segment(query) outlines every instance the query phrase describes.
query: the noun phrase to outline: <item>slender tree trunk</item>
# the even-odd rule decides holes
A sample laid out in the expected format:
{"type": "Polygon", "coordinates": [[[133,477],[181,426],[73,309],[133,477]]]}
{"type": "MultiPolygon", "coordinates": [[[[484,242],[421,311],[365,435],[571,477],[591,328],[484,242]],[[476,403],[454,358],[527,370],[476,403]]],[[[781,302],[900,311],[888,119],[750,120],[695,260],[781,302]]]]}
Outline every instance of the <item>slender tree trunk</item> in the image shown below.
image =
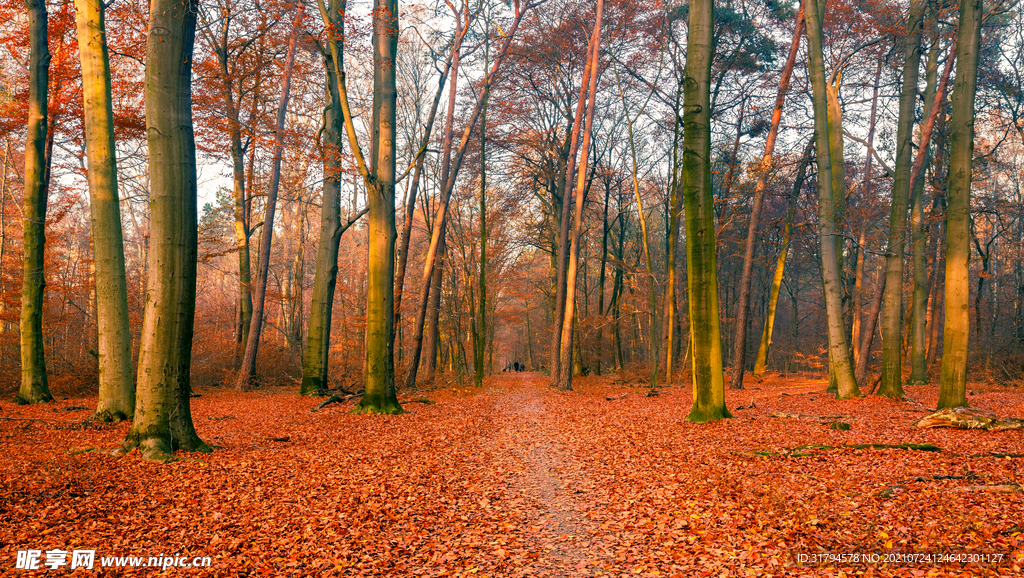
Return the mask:
{"type": "Polygon", "coordinates": [[[174,450],[211,451],[195,432],[190,411],[190,371],[195,309],[197,250],[197,177],[191,107],[191,74],[197,6],[190,1],[153,0],[151,4],[146,59],[146,116],[149,153],[151,222],[147,292],[138,366],[137,401],[132,425],[121,451],[137,447],[145,460],[166,461],[174,450]]]}
{"type": "MultiPolygon", "coordinates": [[[[423,289],[421,291],[419,309],[413,334],[414,342],[413,354],[405,384],[409,389],[415,385],[419,363],[423,347],[423,330],[433,289],[429,280],[436,267],[440,267],[439,255],[443,254],[444,246],[444,233],[449,200],[468,147],[472,133],[482,113],[483,101],[479,100],[476,105],[464,130],[456,153],[450,163],[446,160],[442,160],[442,189],[424,267],[423,289]]],[[[515,18],[484,81],[485,91],[494,83],[502,63],[525,13],[518,0],[514,0],[515,18]]],[[[453,115],[455,94],[457,83],[457,62],[453,60],[452,69],[451,91],[449,99],[449,115],[453,115]]],[[[446,150],[451,151],[452,138],[451,129],[452,124],[446,121],[446,150]]],[[[437,285],[437,294],[439,300],[440,284],[437,285]]],[[[433,350],[428,349],[429,355],[434,355],[433,350]]],[[[448,153],[443,153],[443,157],[450,158],[448,153]]]]}
{"type": "Polygon", "coordinates": [[[790,194],[789,205],[785,221],[782,240],[769,298],[768,310],[753,373],[756,377],[763,374],[766,368],[769,349],[771,345],[778,300],[781,290],[784,274],[800,192],[806,177],[807,168],[812,159],[814,142],[810,141],[805,150],[790,194]]]}
{"type": "Polygon", "coordinates": [[[23,212],[23,254],[24,266],[21,302],[21,385],[15,401],[20,404],[45,403],[53,400],[49,390],[44,351],[45,347],[42,326],[43,302],[45,284],[44,261],[45,226],[48,186],[48,157],[46,153],[48,134],[47,102],[49,65],[51,57],[48,49],[47,32],[48,14],[43,0],[26,0],[29,22],[29,41],[30,47],[28,117],[25,153],[23,212]]]}
{"type": "Polygon", "coordinates": [[[927,384],[926,313],[928,295],[926,259],[926,249],[928,234],[928,227],[924,220],[923,198],[924,174],[931,159],[930,146],[931,135],[939,112],[943,107],[946,86],[956,51],[949,53],[946,67],[940,81],[937,70],[939,47],[937,23],[932,25],[934,39],[929,54],[924,115],[926,120],[921,132],[921,143],[912,174],[911,233],[912,237],[913,283],[910,338],[910,352],[911,372],[909,384],[927,384]]]}
{"type": "Polygon", "coordinates": [[[608,210],[611,187],[610,180],[605,179],[605,192],[603,210],[601,251],[598,288],[598,327],[596,348],[597,354],[595,368],[595,375],[602,375],[602,367],[604,356],[604,329],[606,314],[604,305],[605,301],[605,283],[606,275],[609,228],[608,219],[608,210]]]}
{"type": "Polygon", "coordinates": [[[912,136],[919,77],[920,50],[924,5],[924,0],[912,0],[907,23],[907,33],[904,40],[904,73],[897,125],[897,152],[886,260],[886,289],[882,321],[882,375],[878,395],[896,398],[903,398],[902,379],[902,347],[901,332],[903,317],[902,309],[904,244],[913,155],[912,136]]]}
{"type": "Polygon", "coordinates": [[[252,319],[248,338],[237,381],[237,388],[244,391],[251,387],[255,374],[259,345],[265,313],[265,302],[276,208],[284,149],[284,137],[285,121],[290,94],[293,68],[297,43],[305,8],[303,4],[299,4],[294,21],[284,67],[282,88],[275,130],[275,141],[272,171],[260,241],[252,319]]]}
{"type": "Polygon", "coordinates": [[[672,387],[675,369],[673,365],[677,337],[675,331],[677,320],[677,297],[676,292],[677,264],[676,254],[679,241],[679,226],[682,213],[682,203],[679,156],[682,127],[681,119],[678,113],[680,107],[683,90],[682,84],[677,84],[674,105],[673,138],[670,192],[667,209],[668,217],[668,236],[666,252],[666,264],[667,276],[665,298],[665,347],[666,387],[672,387]]]}
{"type": "MultiPolygon", "coordinates": [[[[596,82],[599,75],[601,34],[604,0],[597,0],[594,28],[590,39],[589,60],[584,77],[589,84],[587,92],[589,98],[586,109],[586,122],[582,137],[580,160],[576,172],[572,237],[565,274],[565,307],[562,322],[558,379],[557,386],[559,390],[571,390],[573,373],[573,347],[575,328],[575,305],[584,207],[587,185],[586,181],[593,122],[595,114],[596,82]]],[[[567,179],[567,192],[573,183],[572,179],[567,179]]],[[[577,103],[578,110],[584,106],[582,100],[577,103]]],[[[571,155],[570,162],[571,167],[575,155],[571,155]]],[[[563,203],[569,203],[567,194],[563,203]]],[[[652,320],[656,317],[652,308],[652,320]]]]}
{"type": "Polygon", "coordinates": [[[324,164],[320,234],[318,245],[313,291],[310,306],[310,312],[300,394],[313,395],[326,389],[328,382],[328,363],[331,325],[334,296],[337,281],[339,246],[343,230],[340,218],[340,188],[343,121],[334,65],[331,54],[326,54],[325,58],[326,74],[326,86],[330,104],[324,112],[323,146],[324,164]]]}
{"type": "MultiPolygon", "coordinates": [[[[804,25],[804,10],[802,5],[796,17],[796,23],[788,57],[782,72],[774,109],[764,151],[758,171],[758,176],[752,201],[745,247],[743,265],[740,282],[737,309],[737,316],[734,328],[733,359],[733,372],[730,387],[734,389],[743,389],[743,376],[745,369],[746,343],[749,311],[750,291],[758,223],[772,165],[772,160],[785,100],[795,64],[804,25]]],[[[781,254],[785,255],[784,249],[781,254]]]]}
{"type": "Polygon", "coordinates": [[[133,375],[122,230],[117,183],[116,151],[114,138],[110,72],[105,29],[105,5],[99,0],[76,0],[76,19],[82,75],[85,126],[94,256],[99,365],[99,395],[96,416],[103,421],[118,421],[131,419],[135,408],[135,386],[133,375]]]}
{"type": "Polygon", "coordinates": [[[977,81],[981,23],[984,16],[982,0],[965,0],[961,4],[957,46],[957,71],[952,100],[948,203],[946,225],[945,324],[943,344],[943,355],[938,408],[967,406],[966,391],[969,327],[968,301],[970,292],[968,279],[970,252],[970,201],[974,139],[975,94],[977,81]]]}
{"type": "Polygon", "coordinates": [[[575,298],[567,293],[567,279],[570,247],[569,242],[571,207],[569,196],[577,171],[576,160],[579,147],[580,133],[583,126],[585,107],[584,103],[587,97],[592,71],[591,60],[588,56],[577,100],[573,124],[569,137],[570,143],[566,165],[560,215],[557,221],[559,228],[557,255],[556,283],[554,288],[555,302],[551,348],[551,385],[559,388],[561,377],[561,355],[562,333],[565,327],[565,319],[566,303],[569,298],[575,298]]]}
{"type": "Polygon", "coordinates": [[[398,262],[396,274],[395,303],[395,326],[401,328],[401,307],[404,294],[404,284],[408,263],[408,256],[414,220],[415,204],[424,168],[426,154],[440,101],[441,101],[448,76],[453,68],[453,60],[460,46],[466,30],[463,26],[461,35],[457,35],[454,48],[447,58],[432,105],[425,128],[420,148],[413,162],[414,166],[404,214],[403,229],[398,252],[398,262]]]}
{"type": "Polygon", "coordinates": [[[805,7],[809,62],[808,67],[812,86],[815,122],[815,138],[817,151],[819,202],[819,233],[821,241],[821,266],[829,345],[829,364],[836,381],[838,399],[846,399],[859,396],[860,392],[854,377],[842,314],[842,286],[838,261],[832,170],[833,166],[830,148],[827,90],[821,44],[821,29],[817,2],[806,2],[805,7]]]}
{"type": "Polygon", "coordinates": [[[714,21],[712,0],[690,0],[684,92],[684,131],[683,176],[687,254],[687,271],[689,298],[690,337],[693,349],[693,408],[687,419],[693,422],[702,422],[732,417],[725,406],[719,311],[713,192],[711,182],[710,77],[713,54],[713,39],[714,21]]]}
{"type": "MultiPolygon", "coordinates": [[[[489,87],[485,85],[483,92],[483,109],[481,114],[480,137],[480,194],[479,205],[480,217],[479,232],[480,254],[478,316],[478,321],[476,325],[478,332],[474,340],[474,379],[476,387],[482,387],[484,374],[484,361],[487,331],[487,291],[486,278],[487,256],[486,177],[486,145],[487,111],[489,96],[489,87]]],[[[485,29],[485,50],[484,67],[485,75],[489,62],[489,29],[485,29]]]]}
{"type": "Polygon", "coordinates": [[[860,351],[860,356],[857,361],[855,377],[859,383],[866,383],[868,364],[870,360],[872,346],[876,331],[877,324],[881,313],[886,280],[883,272],[876,279],[875,291],[872,297],[871,306],[862,329],[860,351]]]}
{"type": "MultiPolygon", "coordinates": [[[[853,349],[853,360],[855,367],[859,362],[861,351],[861,332],[863,321],[864,281],[866,260],[865,243],[869,223],[867,217],[862,217],[861,225],[858,239],[858,247],[852,310],[851,337],[853,349]]],[[[871,185],[873,160],[872,152],[877,123],[877,114],[879,91],[883,62],[883,57],[879,55],[873,87],[872,100],[867,141],[867,147],[863,178],[861,185],[861,198],[863,204],[874,201],[873,189],[871,185]]]]}

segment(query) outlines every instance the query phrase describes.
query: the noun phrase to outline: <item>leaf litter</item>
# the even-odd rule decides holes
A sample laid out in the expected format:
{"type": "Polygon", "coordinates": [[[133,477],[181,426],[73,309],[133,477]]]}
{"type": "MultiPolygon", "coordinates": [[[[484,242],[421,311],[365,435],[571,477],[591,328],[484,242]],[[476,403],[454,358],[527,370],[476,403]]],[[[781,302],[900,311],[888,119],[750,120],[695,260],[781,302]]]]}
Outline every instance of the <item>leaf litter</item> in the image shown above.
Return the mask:
{"type": "MultiPolygon", "coordinates": [[[[432,404],[408,404],[403,416],[353,416],[345,413],[353,401],[310,412],[319,402],[280,388],[247,393],[210,388],[192,402],[197,431],[217,451],[162,465],[107,454],[124,439],[128,424],[94,424],[63,410],[94,406],[95,398],[64,399],[48,406],[1,406],[0,433],[0,574],[13,570],[17,550],[89,548],[101,556],[210,555],[212,568],[187,570],[194,576],[1021,576],[1024,554],[1024,442],[1019,431],[920,430],[912,426],[937,401],[935,387],[911,386],[906,391],[918,404],[873,397],[840,402],[823,393],[824,381],[774,377],[726,395],[735,418],[708,424],[689,424],[690,387],[662,388],[656,397],[609,377],[577,378],[574,392],[555,392],[535,373],[490,377],[485,388],[431,391],[432,404]],[[841,417],[850,429],[830,429],[828,420],[772,418],[772,414],[841,417]],[[839,563],[822,555],[874,555],[873,562],[839,563]],[[948,556],[942,561],[893,562],[908,554],[948,556]],[[925,444],[941,451],[906,451],[925,444]]],[[[971,405],[1007,416],[1024,416],[1022,397],[1011,387],[972,385],[971,405]]],[[[151,575],[150,569],[120,569],[121,575],[151,575]]]]}

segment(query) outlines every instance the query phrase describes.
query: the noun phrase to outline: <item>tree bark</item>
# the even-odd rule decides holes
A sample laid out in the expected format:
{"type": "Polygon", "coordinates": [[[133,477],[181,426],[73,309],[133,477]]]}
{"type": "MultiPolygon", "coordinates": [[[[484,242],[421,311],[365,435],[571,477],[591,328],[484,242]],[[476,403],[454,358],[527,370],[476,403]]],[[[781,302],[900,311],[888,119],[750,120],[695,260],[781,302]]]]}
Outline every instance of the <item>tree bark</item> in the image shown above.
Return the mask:
{"type": "Polygon", "coordinates": [[[977,81],[981,23],[984,15],[983,0],[966,0],[961,3],[957,56],[958,64],[952,101],[948,204],[946,226],[945,323],[942,366],[938,409],[967,406],[966,391],[969,329],[969,301],[970,292],[968,279],[970,252],[970,201],[974,139],[974,105],[977,81]]]}
{"type": "MultiPolygon", "coordinates": [[[[780,83],[762,158],[758,171],[758,176],[752,201],[745,247],[743,265],[740,281],[736,320],[734,330],[733,355],[733,371],[730,389],[743,389],[750,295],[750,291],[758,223],[772,165],[774,150],[786,96],[795,64],[804,25],[804,10],[801,2],[801,7],[796,16],[796,23],[788,57],[781,74],[780,83]]],[[[785,249],[780,260],[784,262],[785,249]]]]}
{"type": "Polygon", "coordinates": [[[897,124],[897,151],[886,259],[886,286],[882,322],[882,369],[881,384],[878,390],[879,395],[895,398],[903,398],[902,379],[902,344],[901,333],[903,317],[902,308],[904,245],[913,156],[912,137],[919,76],[920,50],[924,5],[924,0],[912,0],[907,23],[907,31],[904,41],[904,72],[897,124]]]}
{"type": "Polygon", "coordinates": [[[194,430],[190,408],[190,377],[195,308],[197,252],[197,179],[191,105],[191,74],[197,7],[192,1],[152,0],[147,41],[145,107],[149,153],[151,218],[147,292],[138,366],[137,398],[133,423],[121,451],[137,447],[145,460],[166,461],[174,450],[211,451],[194,430]]]}
{"type": "Polygon", "coordinates": [[[683,177],[687,255],[687,272],[689,296],[690,337],[693,350],[693,407],[687,419],[692,422],[703,422],[731,417],[725,406],[719,311],[713,192],[711,182],[710,77],[713,54],[714,9],[712,0],[691,0],[688,26],[687,55],[685,68],[683,177]]]}
{"type": "MultiPolygon", "coordinates": [[[[558,389],[565,391],[572,390],[573,365],[573,347],[575,328],[575,302],[580,254],[584,204],[587,186],[587,171],[593,122],[595,114],[596,82],[599,74],[601,35],[604,0],[597,0],[595,22],[590,40],[589,59],[584,77],[589,84],[587,91],[589,99],[586,110],[586,121],[582,137],[580,162],[576,169],[576,179],[574,193],[575,203],[571,244],[569,250],[565,276],[565,307],[560,335],[558,389]]],[[[567,193],[573,183],[572,179],[567,179],[567,193]]],[[[652,322],[656,317],[652,307],[651,314],[652,322]]],[[[577,103],[578,110],[583,107],[583,101],[577,103]]],[[[568,204],[568,193],[563,202],[568,204]]],[[[655,358],[654,371],[656,375],[657,367],[655,358]]],[[[634,165],[634,181],[636,169],[634,165]]],[[[570,165],[574,164],[571,157],[570,165]]]]}
{"type": "Polygon", "coordinates": [[[285,118],[290,97],[292,74],[298,37],[305,8],[304,4],[299,4],[294,21],[285,62],[275,132],[275,140],[272,171],[261,234],[257,267],[257,275],[251,325],[237,381],[237,388],[244,391],[253,386],[259,345],[265,313],[266,288],[268,279],[276,209],[284,147],[285,118]]]}
{"type": "Polygon", "coordinates": [[[30,49],[28,115],[25,156],[23,211],[23,257],[24,261],[20,319],[21,339],[21,385],[15,401],[20,404],[52,402],[46,370],[42,325],[43,303],[45,284],[44,261],[45,226],[48,186],[48,157],[46,153],[48,132],[47,102],[48,98],[48,75],[51,56],[48,49],[47,32],[48,14],[43,0],[26,0],[29,22],[29,37],[30,49]]]}
{"type": "Polygon", "coordinates": [[[807,2],[805,6],[808,46],[808,66],[812,87],[815,123],[815,137],[817,152],[819,201],[819,234],[821,242],[821,266],[829,345],[829,363],[836,380],[837,398],[844,399],[860,396],[860,392],[854,377],[842,314],[842,286],[839,272],[833,189],[832,161],[830,147],[828,100],[821,41],[821,28],[817,2],[807,2]]]}
{"type": "MultiPolygon", "coordinates": [[[[395,245],[397,234],[395,224],[396,138],[396,113],[397,95],[396,76],[399,27],[398,0],[375,0],[373,18],[373,69],[374,73],[373,114],[371,147],[372,157],[367,189],[369,229],[365,371],[366,382],[363,396],[351,413],[399,414],[405,412],[397,400],[394,370],[394,321],[395,245]]],[[[346,114],[346,123],[351,123],[351,114],[346,114]]]]}
{"type": "MultiPolygon", "coordinates": [[[[486,190],[487,185],[486,170],[486,144],[487,110],[490,93],[489,86],[485,85],[482,96],[483,104],[480,129],[480,157],[479,240],[480,248],[479,277],[478,320],[474,327],[474,382],[477,387],[482,387],[484,374],[484,361],[487,331],[487,290],[486,279],[487,257],[487,243],[486,190]]],[[[490,45],[489,41],[489,20],[485,29],[484,71],[485,75],[489,62],[490,45]]]]}
{"type": "Polygon", "coordinates": [[[110,69],[105,29],[105,4],[100,0],[75,0],[76,20],[82,75],[83,106],[88,163],[87,174],[89,183],[95,275],[95,286],[98,338],[97,346],[99,365],[99,397],[95,416],[104,421],[120,421],[130,419],[135,411],[135,386],[133,375],[124,253],[117,181],[116,151],[113,124],[110,69]]]}

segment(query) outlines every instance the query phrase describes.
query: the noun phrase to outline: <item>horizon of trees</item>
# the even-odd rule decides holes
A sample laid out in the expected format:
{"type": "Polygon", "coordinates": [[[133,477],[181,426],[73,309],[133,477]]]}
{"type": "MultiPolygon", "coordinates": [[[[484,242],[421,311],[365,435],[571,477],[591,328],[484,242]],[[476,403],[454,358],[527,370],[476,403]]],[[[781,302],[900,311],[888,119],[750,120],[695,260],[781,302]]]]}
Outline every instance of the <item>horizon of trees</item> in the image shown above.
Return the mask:
{"type": "Polygon", "coordinates": [[[729,2],[654,0],[449,0],[445,2],[227,0],[193,3],[3,1],[0,86],[0,373],[26,403],[46,402],[56,386],[99,391],[99,419],[134,419],[130,441],[156,460],[176,449],[205,449],[184,408],[194,385],[288,384],[304,394],[362,393],[357,412],[401,413],[396,391],[426,383],[475,382],[516,362],[550,374],[553,387],[569,390],[574,376],[639,371],[652,389],[690,379],[694,390],[693,422],[727,417],[725,388],[743,388],[746,371],[826,373],[836,396],[903,396],[903,384],[939,383],[941,408],[965,405],[968,374],[1016,383],[1024,370],[1024,217],[1020,208],[1024,144],[1024,21],[1015,2],[733,0],[729,2]]]}

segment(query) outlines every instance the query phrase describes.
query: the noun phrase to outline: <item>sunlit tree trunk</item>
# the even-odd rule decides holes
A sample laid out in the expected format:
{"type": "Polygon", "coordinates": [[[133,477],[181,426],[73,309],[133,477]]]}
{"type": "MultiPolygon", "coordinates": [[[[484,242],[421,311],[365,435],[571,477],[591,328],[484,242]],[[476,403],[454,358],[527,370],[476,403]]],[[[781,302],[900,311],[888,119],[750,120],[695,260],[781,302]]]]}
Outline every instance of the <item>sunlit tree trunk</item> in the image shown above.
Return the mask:
{"type": "Polygon", "coordinates": [[[144,459],[163,462],[173,450],[210,451],[194,430],[190,408],[190,371],[195,309],[197,253],[197,178],[191,106],[191,73],[197,6],[190,1],[153,0],[151,4],[146,57],[145,107],[149,153],[151,219],[147,292],[138,366],[137,396],[134,419],[122,450],[138,447],[144,459]]]}
{"type": "Polygon", "coordinates": [[[832,160],[830,150],[828,100],[821,41],[821,29],[817,2],[807,2],[805,6],[806,24],[806,33],[808,41],[808,66],[812,87],[815,123],[815,137],[817,153],[819,201],[819,232],[821,243],[821,266],[829,348],[829,363],[836,380],[837,396],[843,399],[859,396],[860,392],[853,374],[843,318],[841,293],[843,289],[840,277],[838,261],[833,190],[832,160]]]}
{"type": "Polygon", "coordinates": [[[398,0],[375,0],[373,18],[373,65],[374,75],[371,176],[374,187],[368,189],[369,239],[365,368],[366,381],[364,394],[352,413],[400,413],[404,411],[397,400],[394,369],[394,301],[395,245],[397,234],[395,223],[396,139],[396,111],[397,95],[396,76],[399,27],[398,0]]]}
{"type": "Polygon", "coordinates": [[[812,158],[814,144],[812,140],[808,145],[804,152],[790,195],[788,210],[785,219],[782,242],[780,248],[769,297],[768,309],[753,372],[755,376],[763,374],[766,369],[767,357],[771,344],[778,301],[784,277],[785,266],[792,236],[792,231],[800,192],[806,177],[807,168],[812,158]]]}
{"type": "Polygon", "coordinates": [[[958,64],[952,100],[948,203],[946,225],[945,316],[942,367],[938,408],[967,406],[966,387],[969,329],[969,298],[970,292],[968,279],[970,252],[970,200],[974,138],[974,105],[977,80],[981,24],[984,13],[982,0],[963,0],[960,9],[957,56],[958,64]]]}
{"type": "Polygon", "coordinates": [[[44,352],[44,338],[42,328],[43,301],[45,284],[44,263],[45,226],[47,204],[48,174],[47,136],[48,132],[47,111],[48,77],[51,56],[48,49],[47,30],[48,14],[43,0],[26,0],[29,22],[29,41],[30,47],[28,117],[25,153],[23,212],[23,276],[20,323],[21,353],[21,385],[15,401],[24,405],[53,401],[48,385],[44,352]]]}
{"type": "Polygon", "coordinates": [[[903,83],[897,122],[897,151],[886,259],[886,285],[882,321],[882,363],[881,384],[877,394],[889,397],[902,398],[902,344],[901,333],[903,317],[902,308],[904,244],[913,154],[912,137],[919,78],[920,50],[924,4],[924,0],[912,0],[907,23],[907,32],[904,41],[903,83]]]}
{"type": "Polygon", "coordinates": [[[683,174],[689,300],[690,336],[693,352],[693,408],[687,419],[693,422],[703,422],[731,416],[725,406],[719,311],[713,192],[711,182],[710,77],[713,54],[713,36],[714,24],[712,0],[690,0],[684,92],[684,129],[683,174]]]}
{"type": "Polygon", "coordinates": [[[134,413],[135,399],[123,243],[118,191],[110,73],[105,27],[105,5],[99,0],[76,0],[76,22],[82,74],[84,114],[94,256],[99,368],[99,395],[96,416],[103,421],[118,421],[130,419],[134,413]]]}
{"type": "MultiPolygon", "coordinates": [[[[743,389],[743,376],[745,369],[745,363],[751,281],[758,223],[772,165],[774,150],[786,96],[794,67],[804,26],[804,14],[802,6],[796,17],[796,24],[788,57],[782,72],[774,108],[762,158],[758,171],[758,176],[752,201],[744,254],[743,267],[741,275],[735,325],[733,349],[733,372],[730,387],[734,389],[743,389]]],[[[785,251],[782,251],[780,259],[784,259],[785,251]]]]}
{"type": "Polygon", "coordinates": [[[284,66],[280,99],[275,130],[275,141],[272,172],[261,233],[251,326],[237,381],[238,389],[245,390],[252,386],[265,313],[266,288],[269,274],[270,260],[277,200],[280,182],[281,164],[283,159],[285,119],[290,95],[293,68],[298,37],[304,12],[304,4],[299,4],[294,21],[284,66]]]}
{"type": "MultiPolygon", "coordinates": [[[[580,159],[576,171],[572,236],[565,273],[565,306],[560,337],[559,360],[559,371],[556,384],[559,390],[572,390],[573,365],[573,346],[575,335],[575,305],[582,230],[584,202],[586,195],[586,181],[593,122],[595,114],[596,81],[599,74],[601,33],[604,0],[597,0],[594,28],[590,39],[589,60],[586,66],[588,71],[584,73],[585,82],[589,83],[587,90],[589,100],[586,107],[586,120],[582,136],[580,159]]],[[[573,184],[572,179],[567,179],[567,192],[573,184]]],[[[582,100],[577,103],[578,110],[584,106],[582,100]]],[[[563,202],[568,204],[569,200],[567,195],[563,202]]],[[[652,321],[656,313],[651,309],[652,321]]],[[[570,165],[574,161],[570,157],[570,165]]],[[[655,373],[657,369],[655,360],[655,373]]]]}

